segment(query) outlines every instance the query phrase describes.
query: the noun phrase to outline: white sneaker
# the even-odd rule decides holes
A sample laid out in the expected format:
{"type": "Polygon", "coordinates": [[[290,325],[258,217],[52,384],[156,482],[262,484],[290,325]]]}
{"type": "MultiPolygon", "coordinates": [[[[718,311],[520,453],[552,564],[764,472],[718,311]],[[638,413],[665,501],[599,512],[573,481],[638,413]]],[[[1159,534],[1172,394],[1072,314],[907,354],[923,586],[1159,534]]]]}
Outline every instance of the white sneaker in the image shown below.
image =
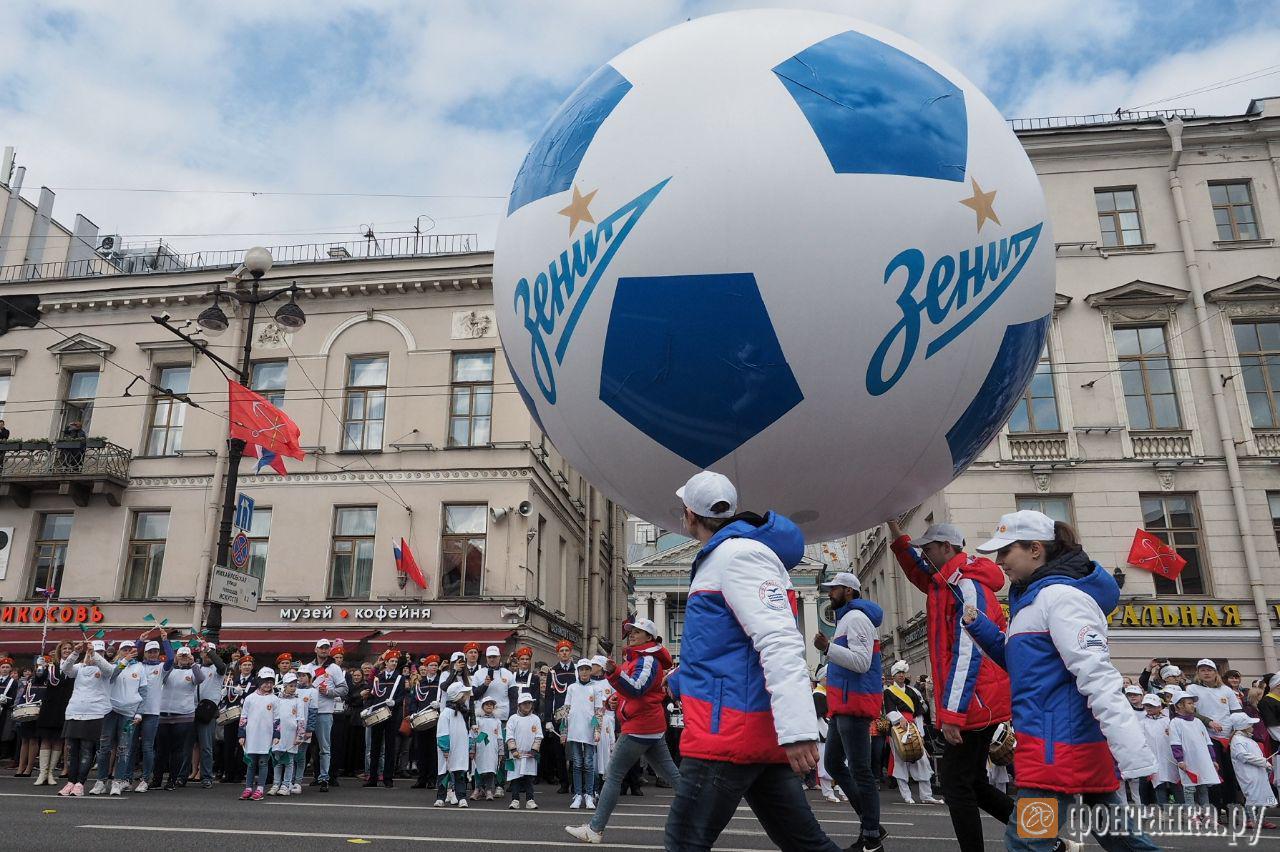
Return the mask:
{"type": "Polygon", "coordinates": [[[95,796],[101,795],[108,789],[104,781],[98,780],[90,790],[88,795],[95,796]]]}
{"type": "Polygon", "coordinates": [[[134,789],[133,792],[138,793],[144,793],[148,791],[148,785],[145,779],[139,781],[139,782],[134,789]]]}
{"type": "Polygon", "coordinates": [[[903,800],[904,804],[911,805],[917,804],[913,798],[905,798],[903,800]]]}
{"type": "Polygon", "coordinates": [[[538,810],[538,805],[534,800],[530,799],[524,805],[525,809],[530,810],[538,810]]]}
{"type": "Polygon", "coordinates": [[[456,805],[458,802],[458,798],[454,789],[450,788],[447,794],[446,800],[445,800],[448,805],[456,805]]]}
{"type": "Polygon", "coordinates": [[[508,807],[510,809],[520,809],[521,806],[519,800],[514,798],[511,802],[508,807]]]}
{"type": "Polygon", "coordinates": [[[112,796],[121,796],[123,792],[127,789],[128,784],[126,781],[116,780],[112,782],[109,795],[112,796]]]}
{"type": "Polygon", "coordinates": [[[926,804],[935,805],[943,805],[945,801],[932,797],[921,798],[922,803],[926,804]]]}
{"type": "Polygon", "coordinates": [[[595,806],[595,801],[593,796],[587,795],[585,798],[585,803],[584,805],[586,809],[594,810],[595,806]]]}
{"type": "Polygon", "coordinates": [[[457,807],[461,808],[468,808],[469,806],[466,797],[459,799],[457,807]]]}
{"type": "Polygon", "coordinates": [[[295,783],[291,786],[290,791],[292,795],[301,795],[302,791],[302,787],[299,783],[295,783]]]}
{"type": "Polygon", "coordinates": [[[436,799],[431,807],[437,808],[441,808],[445,806],[445,802],[440,799],[436,799]]]}
{"type": "Polygon", "coordinates": [[[823,798],[828,801],[833,803],[840,804],[840,800],[838,796],[832,792],[828,791],[823,793],[823,798]]]}
{"type": "Polygon", "coordinates": [[[270,796],[275,796],[279,795],[280,789],[280,785],[273,785],[266,791],[265,795],[270,796]]]}
{"type": "Polygon", "coordinates": [[[569,807],[571,809],[581,809],[583,802],[583,797],[580,795],[575,795],[569,807]]]}
{"type": "Polygon", "coordinates": [[[504,798],[504,788],[501,786],[497,786],[494,792],[494,798],[499,799],[504,798]]]}
{"type": "Polygon", "coordinates": [[[589,844],[598,844],[602,842],[602,834],[596,832],[588,825],[584,824],[579,826],[566,826],[566,832],[579,840],[589,844]]]}
{"type": "Polygon", "coordinates": [[[283,797],[288,797],[291,793],[291,789],[288,787],[281,787],[276,794],[277,795],[283,797]]]}

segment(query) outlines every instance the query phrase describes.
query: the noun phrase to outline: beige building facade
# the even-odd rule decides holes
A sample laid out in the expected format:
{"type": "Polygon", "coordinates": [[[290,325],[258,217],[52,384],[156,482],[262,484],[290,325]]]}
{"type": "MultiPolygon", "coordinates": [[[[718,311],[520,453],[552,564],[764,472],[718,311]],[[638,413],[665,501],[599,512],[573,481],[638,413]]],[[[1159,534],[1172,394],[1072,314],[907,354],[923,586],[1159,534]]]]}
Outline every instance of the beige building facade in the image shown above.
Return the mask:
{"type": "MultiPolygon", "coordinates": [[[[316,637],[343,638],[352,657],[379,652],[392,640],[413,651],[455,651],[468,639],[505,647],[530,644],[547,660],[556,642],[567,637],[585,651],[611,647],[625,606],[622,558],[613,556],[624,515],[566,464],[533,423],[511,379],[492,317],[491,254],[473,251],[474,237],[437,237],[371,246],[294,247],[279,252],[262,288],[296,284],[307,323],[292,334],[271,320],[279,301],[262,306],[253,330],[252,386],[298,422],[307,454],[282,477],[245,458],[238,490],[257,503],[247,534],[250,573],[262,580],[257,611],[224,608],[222,638],[257,650],[305,650],[316,637]],[[392,552],[406,538],[427,579],[427,589],[401,585],[392,552]]],[[[224,335],[209,337],[190,321],[212,304],[214,287],[245,286],[228,281],[237,259],[224,264],[141,274],[93,274],[68,266],[64,278],[13,274],[5,293],[39,296],[43,320],[35,328],[12,328],[0,338],[0,371],[8,387],[3,412],[11,437],[0,449],[0,529],[8,537],[0,566],[0,647],[19,654],[35,650],[46,627],[51,637],[74,635],[81,615],[112,638],[133,635],[164,618],[174,625],[197,625],[215,552],[227,442],[227,381],[213,362],[151,320],[162,313],[207,341],[211,352],[238,363],[245,310],[221,300],[232,321],[224,335]],[[73,419],[84,422],[85,444],[57,442],[73,419]],[[47,604],[39,589],[57,589],[47,604]]]]}
{"type": "MultiPolygon", "coordinates": [[[[971,545],[988,537],[1001,514],[1030,507],[1075,524],[1091,557],[1123,578],[1121,606],[1111,615],[1112,655],[1123,672],[1135,674],[1153,657],[1187,664],[1206,656],[1255,678],[1274,669],[1280,595],[1280,277],[1280,98],[1252,102],[1244,114],[1224,117],[1150,116],[1082,123],[1030,122],[1018,132],[1043,184],[1057,244],[1057,295],[1048,343],[1032,385],[1001,434],[960,478],[903,517],[908,533],[919,535],[931,521],[958,523],[971,545]],[[1135,533],[1141,527],[1171,543],[1189,564],[1173,582],[1125,564],[1135,533]]],[[[851,538],[851,555],[868,593],[885,607],[884,656],[927,666],[923,597],[898,571],[881,526],[851,538]]]]}

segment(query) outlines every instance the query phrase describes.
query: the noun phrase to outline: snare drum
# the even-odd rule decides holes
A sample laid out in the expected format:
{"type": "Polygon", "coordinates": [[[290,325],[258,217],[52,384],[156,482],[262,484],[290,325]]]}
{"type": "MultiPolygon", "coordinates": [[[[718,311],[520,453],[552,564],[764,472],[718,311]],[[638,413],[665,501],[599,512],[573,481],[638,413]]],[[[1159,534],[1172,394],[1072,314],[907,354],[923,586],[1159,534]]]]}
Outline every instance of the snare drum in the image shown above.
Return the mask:
{"type": "Polygon", "coordinates": [[[238,704],[225,707],[219,713],[217,717],[217,723],[219,727],[233,722],[238,722],[241,716],[242,710],[242,706],[238,704]]]}
{"type": "Polygon", "coordinates": [[[428,707],[416,712],[410,716],[410,725],[411,729],[417,731],[436,726],[439,718],[439,711],[432,707],[428,707]]]}
{"type": "Polygon", "coordinates": [[[364,727],[374,727],[390,719],[392,712],[391,708],[384,703],[374,706],[365,708],[361,711],[360,716],[361,722],[364,727]]]}
{"type": "Polygon", "coordinates": [[[12,714],[12,718],[15,724],[24,722],[35,721],[39,716],[41,705],[41,701],[34,701],[16,707],[12,714]]]}

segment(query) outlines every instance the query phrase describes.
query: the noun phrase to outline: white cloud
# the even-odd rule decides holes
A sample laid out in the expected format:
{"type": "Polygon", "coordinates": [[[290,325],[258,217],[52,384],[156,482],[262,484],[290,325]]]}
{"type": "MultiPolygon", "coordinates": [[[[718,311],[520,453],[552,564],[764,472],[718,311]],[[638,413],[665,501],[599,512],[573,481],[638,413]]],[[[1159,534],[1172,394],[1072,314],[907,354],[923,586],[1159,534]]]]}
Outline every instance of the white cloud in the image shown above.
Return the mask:
{"type": "MultiPolygon", "coordinates": [[[[379,233],[407,230],[418,213],[435,216],[440,232],[475,231],[490,244],[503,203],[495,198],[408,199],[83,192],[71,187],[149,187],[505,196],[529,142],[530,126],[548,115],[554,99],[627,45],[693,15],[759,5],[758,0],[642,0],[604,4],[587,0],[546,3],[462,2],[257,3],[248,0],[212,5],[165,3],[98,4],[77,0],[21,0],[7,9],[6,49],[0,53],[0,143],[17,146],[31,198],[40,183],[60,188],[55,215],[66,222],[82,211],[108,232],[168,237],[181,251],[356,238],[361,224],[372,224],[379,233]]],[[[1216,41],[1174,49],[1137,73],[1120,70],[1105,59],[1145,35],[1140,4],[1077,0],[877,3],[824,0],[775,0],[776,5],[823,8],[866,18],[912,37],[1003,98],[1009,115],[1108,111],[1260,67],[1280,53],[1277,29],[1254,29],[1216,41]]],[[[1280,77],[1204,95],[1191,105],[1220,112],[1239,112],[1251,96],[1280,89],[1280,77]]]]}

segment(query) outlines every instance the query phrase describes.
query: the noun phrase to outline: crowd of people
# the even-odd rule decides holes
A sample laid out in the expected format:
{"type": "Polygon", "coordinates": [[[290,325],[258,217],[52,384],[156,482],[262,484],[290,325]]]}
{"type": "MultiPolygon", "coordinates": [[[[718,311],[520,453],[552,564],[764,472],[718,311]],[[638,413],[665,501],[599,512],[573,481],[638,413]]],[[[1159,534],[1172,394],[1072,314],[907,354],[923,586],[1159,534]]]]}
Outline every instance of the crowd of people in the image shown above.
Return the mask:
{"type": "MultiPolygon", "coordinates": [[[[744,798],[770,838],[782,850],[839,850],[818,821],[804,792],[806,784],[858,814],[860,830],[847,852],[881,852],[888,832],[880,821],[880,794],[887,775],[906,803],[945,804],[961,850],[983,849],[982,811],[1006,825],[1006,848],[1050,851],[1080,848],[1073,838],[1022,838],[1012,821],[1016,796],[1098,805],[1201,806],[1198,817],[1244,805],[1251,823],[1267,829],[1280,759],[1280,672],[1244,686],[1240,673],[1201,658],[1190,675],[1168,660],[1155,660],[1135,677],[1123,677],[1110,660],[1106,619],[1119,597],[1115,580],[1087,555],[1070,527],[1031,510],[1003,516],[992,538],[970,555],[956,526],[935,523],[914,541],[890,522],[891,548],[905,576],[925,593],[931,672],[913,681],[906,661],[883,662],[878,635],[883,613],[851,572],[839,572],[824,585],[837,620],[834,634],[811,637],[827,663],[810,674],[788,571],[803,558],[803,536],[786,517],[739,512],[733,483],[720,474],[701,472],[680,489],[686,533],[698,541],[677,667],[652,620],[627,619],[621,659],[578,657],[571,642],[560,642],[553,663],[535,663],[529,647],[511,653],[470,643],[443,660],[433,654],[415,658],[393,645],[375,660],[348,665],[342,645],[321,639],[304,665],[285,652],[270,662],[199,639],[148,631],[136,640],[63,642],[21,672],[0,652],[0,743],[13,731],[17,773],[64,796],[112,795],[220,782],[243,785],[241,800],[301,795],[305,778],[322,794],[352,777],[373,788],[409,776],[443,808],[510,797],[509,808],[536,809],[534,784],[558,784],[573,810],[593,811],[587,823],[565,827],[578,841],[600,843],[621,794],[639,795],[647,772],[674,791],[664,838],[668,850],[710,850],[744,798]],[[997,599],[1007,580],[1009,616],[997,599]]],[[[1096,839],[1105,849],[1158,849],[1139,827],[1118,823],[1096,839]]]]}

